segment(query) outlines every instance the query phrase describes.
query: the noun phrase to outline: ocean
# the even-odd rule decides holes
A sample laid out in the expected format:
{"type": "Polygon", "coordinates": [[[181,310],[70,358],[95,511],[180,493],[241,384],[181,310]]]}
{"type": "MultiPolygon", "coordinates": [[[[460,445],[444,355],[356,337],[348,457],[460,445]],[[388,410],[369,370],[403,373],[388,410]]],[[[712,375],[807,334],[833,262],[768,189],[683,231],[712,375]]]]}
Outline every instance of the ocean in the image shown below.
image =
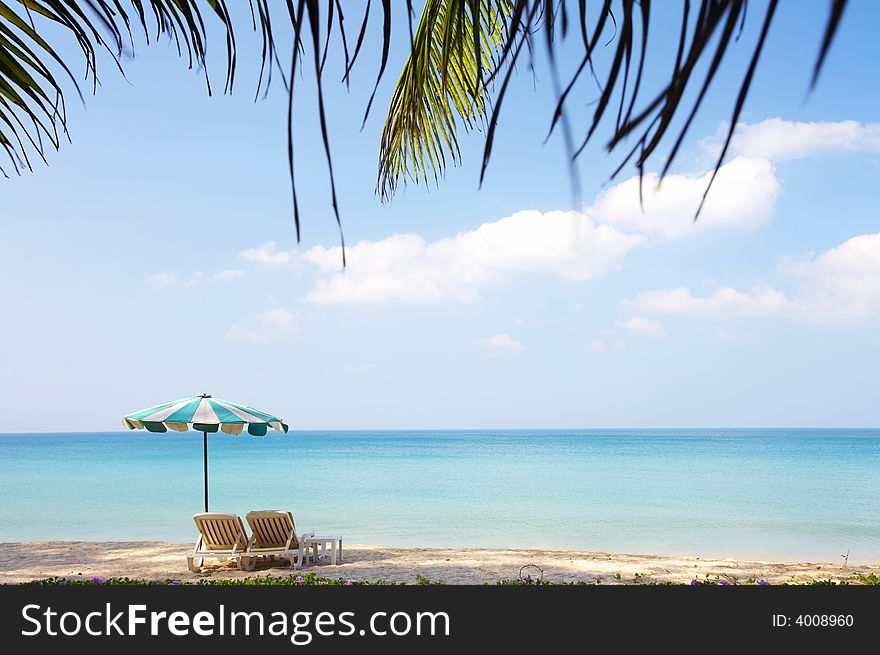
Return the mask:
{"type": "MultiPolygon", "coordinates": [[[[627,553],[838,562],[848,553],[850,563],[880,563],[880,430],[758,429],[653,430],[310,431],[261,437],[209,435],[210,510],[243,514],[254,509],[292,510],[300,531],[342,535],[349,543],[415,547],[487,547],[568,549],[627,553]]],[[[196,432],[157,434],[123,433],[0,434],[0,541],[49,540],[136,540],[195,541],[193,514],[203,510],[202,435],[196,432]]]]}

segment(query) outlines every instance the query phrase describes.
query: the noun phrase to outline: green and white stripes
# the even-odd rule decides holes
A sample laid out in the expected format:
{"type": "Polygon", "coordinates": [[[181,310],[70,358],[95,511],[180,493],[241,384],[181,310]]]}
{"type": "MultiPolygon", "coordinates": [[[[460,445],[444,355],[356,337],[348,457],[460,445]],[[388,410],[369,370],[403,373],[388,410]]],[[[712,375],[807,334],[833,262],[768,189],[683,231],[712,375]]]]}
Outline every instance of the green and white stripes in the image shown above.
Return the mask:
{"type": "Polygon", "coordinates": [[[190,429],[203,432],[214,432],[221,431],[227,434],[240,434],[246,427],[249,434],[257,436],[265,436],[269,427],[285,434],[288,430],[288,425],[278,418],[252,408],[203,394],[159,405],[126,415],[123,419],[123,424],[130,429],[145,429],[151,432],[165,432],[169,429],[180,432],[190,429]]]}

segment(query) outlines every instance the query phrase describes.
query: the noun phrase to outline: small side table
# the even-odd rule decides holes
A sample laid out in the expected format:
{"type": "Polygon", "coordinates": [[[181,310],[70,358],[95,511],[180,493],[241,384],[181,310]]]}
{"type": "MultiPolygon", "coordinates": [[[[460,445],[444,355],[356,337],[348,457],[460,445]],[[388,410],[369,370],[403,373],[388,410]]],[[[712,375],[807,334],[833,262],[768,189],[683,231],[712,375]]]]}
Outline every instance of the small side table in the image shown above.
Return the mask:
{"type": "Polygon", "coordinates": [[[314,562],[327,557],[327,551],[329,546],[331,563],[335,565],[342,561],[342,536],[332,536],[310,535],[304,539],[306,554],[308,558],[309,549],[311,549],[311,559],[314,562]]]}

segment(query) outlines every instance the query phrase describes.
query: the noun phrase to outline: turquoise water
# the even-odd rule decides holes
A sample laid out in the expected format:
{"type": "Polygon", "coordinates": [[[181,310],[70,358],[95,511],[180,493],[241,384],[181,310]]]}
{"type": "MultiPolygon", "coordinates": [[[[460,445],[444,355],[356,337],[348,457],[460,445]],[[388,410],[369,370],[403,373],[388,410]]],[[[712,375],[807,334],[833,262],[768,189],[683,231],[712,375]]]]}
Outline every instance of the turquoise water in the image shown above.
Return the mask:
{"type": "MultiPolygon", "coordinates": [[[[848,550],[851,562],[880,563],[880,526],[876,523],[880,485],[880,430],[624,430],[344,432],[300,432],[262,437],[210,435],[210,509],[244,514],[251,509],[291,509],[301,531],[340,533],[350,542],[402,546],[557,548],[621,552],[839,561],[848,550]]],[[[48,539],[191,541],[195,536],[191,515],[203,509],[202,434],[195,433],[155,435],[140,433],[0,434],[0,541],[48,539]]]]}

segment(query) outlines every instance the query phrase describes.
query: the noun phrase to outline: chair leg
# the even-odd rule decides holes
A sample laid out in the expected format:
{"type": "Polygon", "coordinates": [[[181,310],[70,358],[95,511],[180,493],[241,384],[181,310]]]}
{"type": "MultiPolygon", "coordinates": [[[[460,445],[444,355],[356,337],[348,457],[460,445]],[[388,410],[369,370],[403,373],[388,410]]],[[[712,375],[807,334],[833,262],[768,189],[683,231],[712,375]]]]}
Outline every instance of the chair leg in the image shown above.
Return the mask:
{"type": "Polygon", "coordinates": [[[201,565],[197,566],[194,564],[195,558],[194,556],[187,556],[187,566],[190,571],[194,573],[201,573],[201,567],[204,563],[204,558],[201,559],[201,565]]]}

